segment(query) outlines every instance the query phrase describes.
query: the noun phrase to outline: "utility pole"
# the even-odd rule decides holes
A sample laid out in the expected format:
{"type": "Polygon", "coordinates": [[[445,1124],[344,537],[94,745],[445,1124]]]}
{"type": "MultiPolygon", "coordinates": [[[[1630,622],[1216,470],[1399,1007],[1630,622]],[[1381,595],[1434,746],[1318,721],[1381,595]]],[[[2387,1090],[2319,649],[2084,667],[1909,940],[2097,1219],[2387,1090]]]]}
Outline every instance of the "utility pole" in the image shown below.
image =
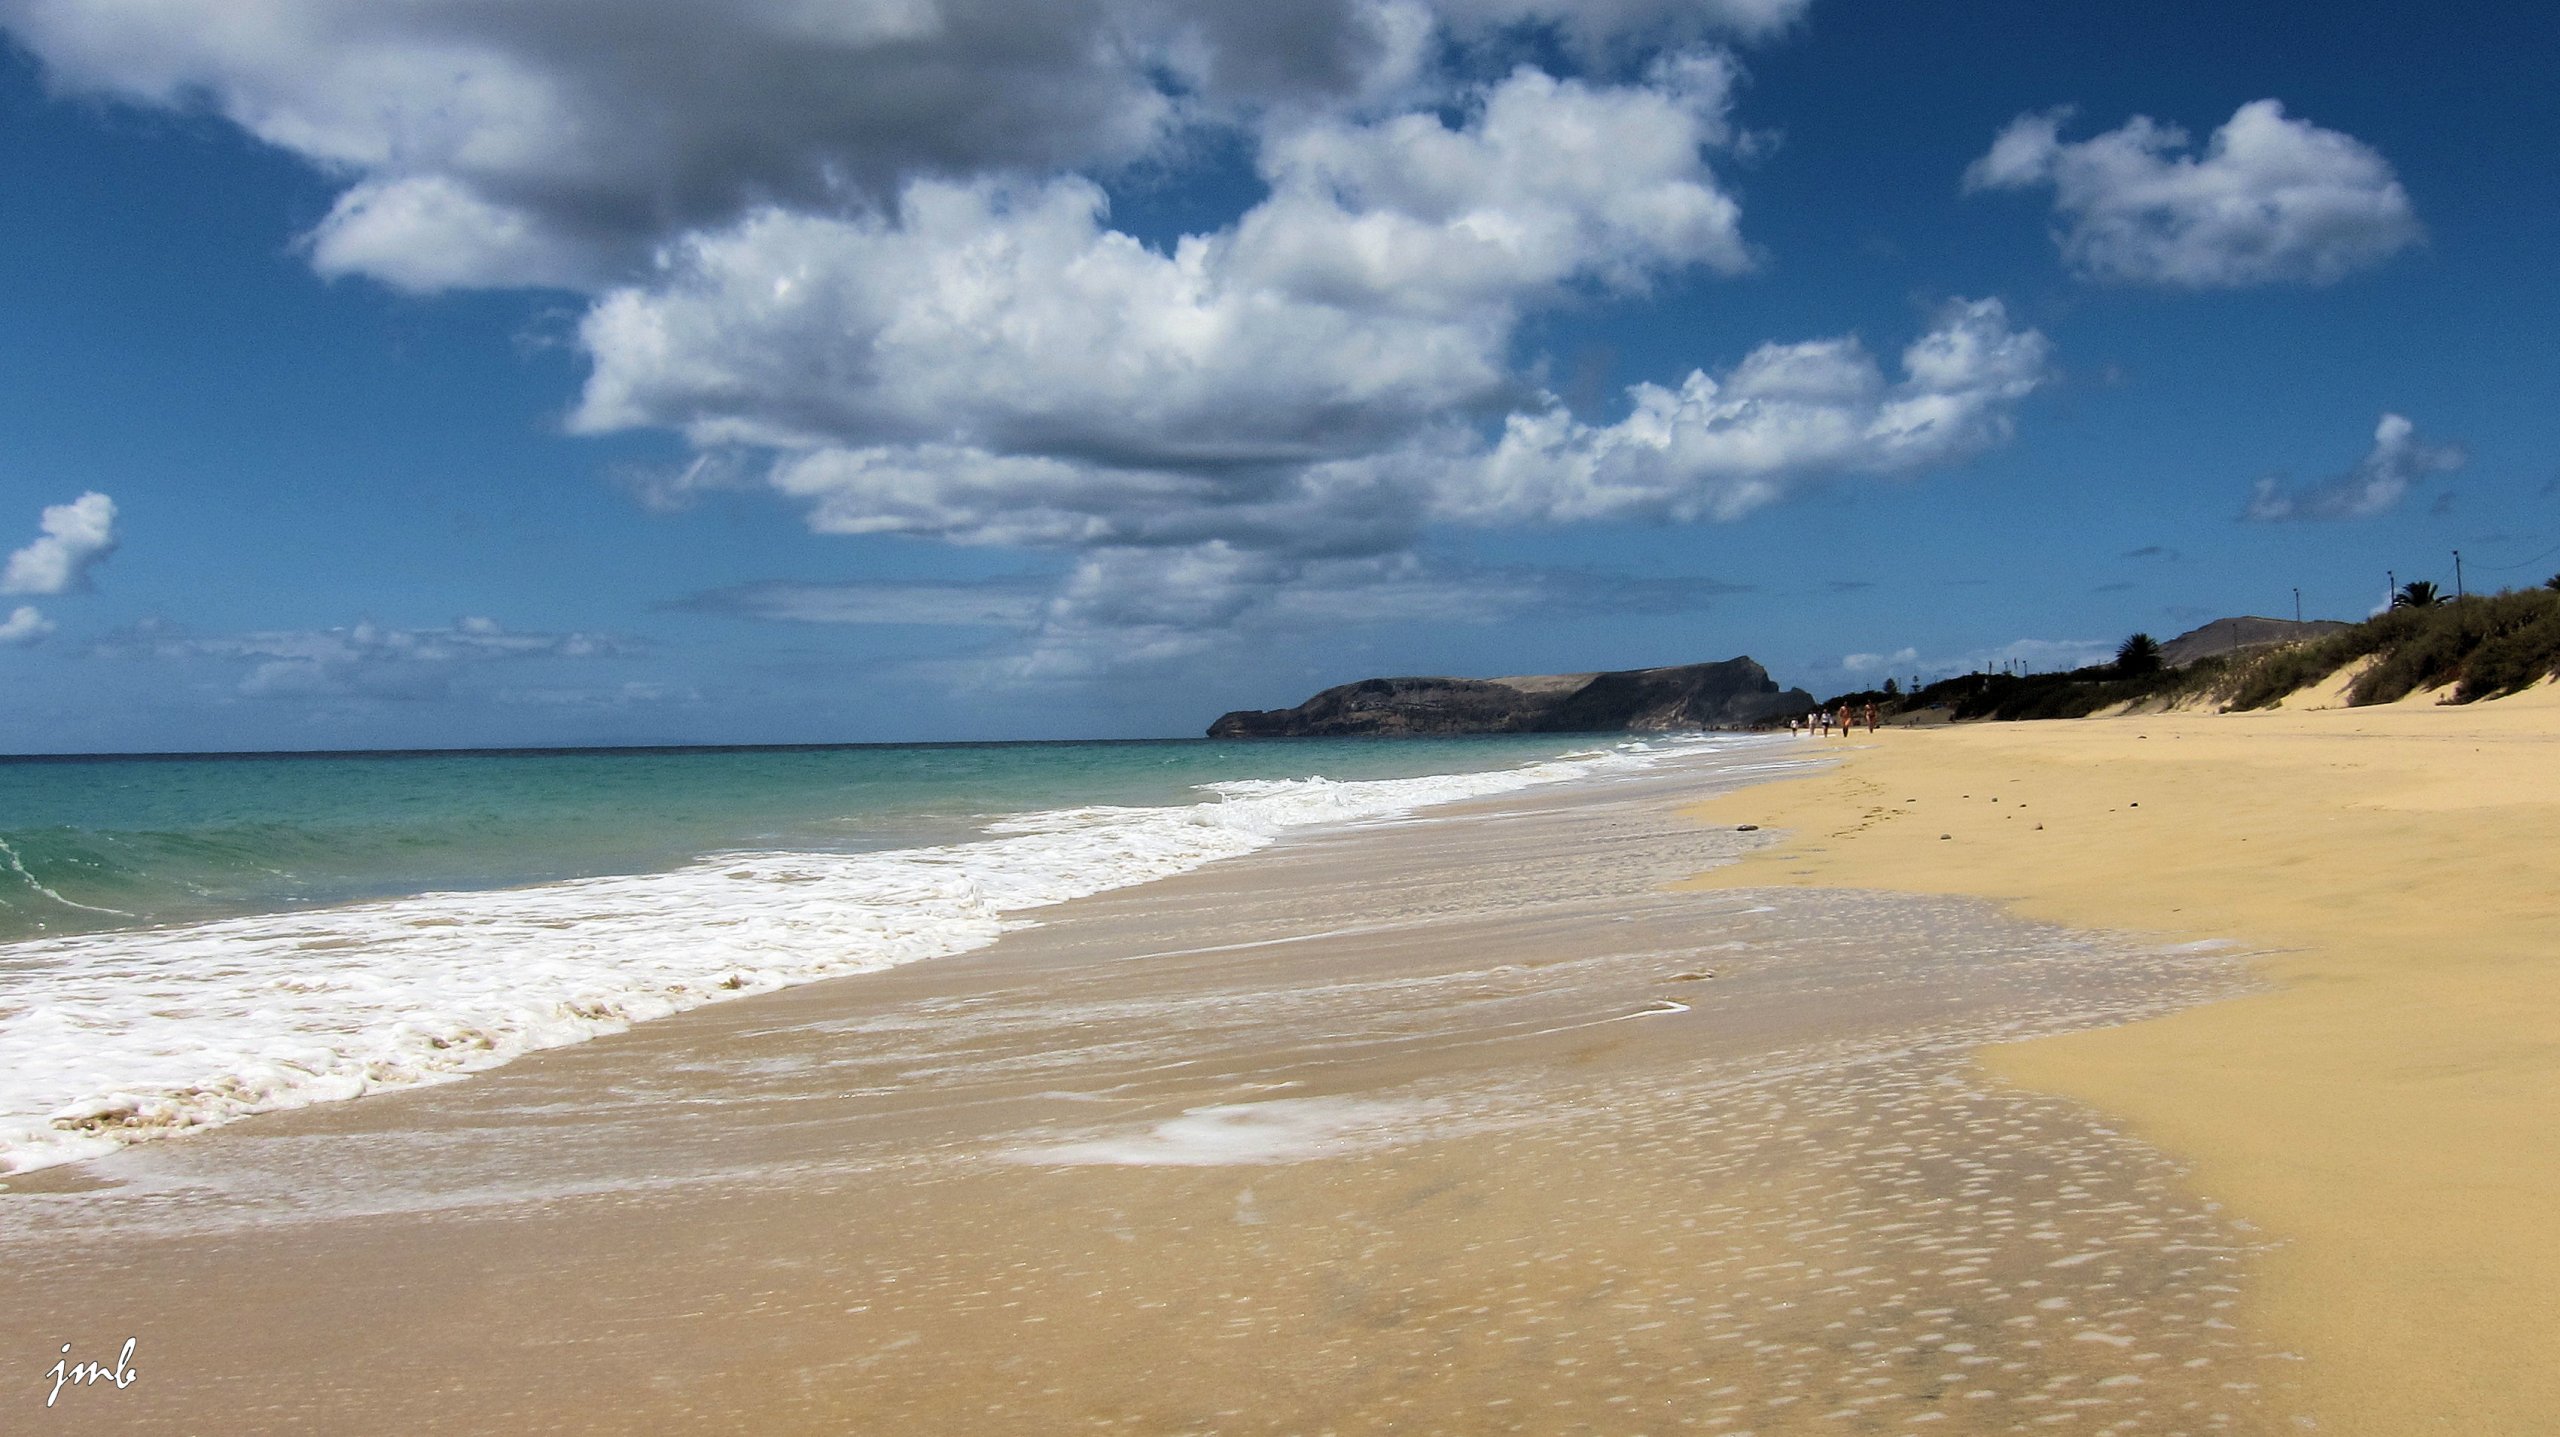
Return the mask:
{"type": "Polygon", "coordinates": [[[2296,612],[2296,624],[2302,623],[2302,615],[2300,593],[2299,587],[2295,586],[2292,590],[2296,612]]]}
{"type": "Polygon", "coordinates": [[[2395,571],[2386,569],[2386,606],[2394,606],[2398,592],[2395,571]]]}
{"type": "Polygon", "coordinates": [[[2461,557],[2458,549],[2454,549],[2452,553],[2456,572],[2457,586],[2457,599],[2464,597],[2464,592],[2461,557]]]}

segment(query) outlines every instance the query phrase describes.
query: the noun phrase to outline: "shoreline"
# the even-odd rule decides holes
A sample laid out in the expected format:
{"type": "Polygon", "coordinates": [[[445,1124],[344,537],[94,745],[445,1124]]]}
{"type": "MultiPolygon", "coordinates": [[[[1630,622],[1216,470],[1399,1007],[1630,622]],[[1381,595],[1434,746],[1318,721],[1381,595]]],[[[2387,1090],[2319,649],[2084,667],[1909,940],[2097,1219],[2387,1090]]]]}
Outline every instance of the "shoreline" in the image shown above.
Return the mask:
{"type": "MultiPolygon", "coordinates": [[[[1047,804],[915,823],[903,841],[809,847],[777,842],[692,852],[679,863],[475,886],[421,887],[374,896],[152,922],[108,908],[125,926],[0,941],[0,1190],[21,1174],[258,1115],[468,1077],[522,1057],[712,1003],[977,949],[1062,901],[1191,870],[1298,833],[1601,774],[1642,771],[1690,746],[1630,739],[1596,747],[1533,739],[1535,749],[1425,749],[1459,765],[1438,772],[1337,753],[1337,776],[1262,777],[1268,763],[1168,779],[1152,771],[1052,782],[1047,804]]],[[[0,840],[0,864],[56,904],[91,908],[42,885],[0,840]]],[[[867,816],[873,839],[896,833],[902,815],[890,808],[867,816]]],[[[1713,740],[1691,749],[1743,753],[1767,741],[1713,740]]]]}
{"type": "Polygon", "coordinates": [[[1768,885],[1978,895],[2024,917],[2097,930],[2249,944],[2269,990],[2135,1024],[1984,1050],[1982,1068],[2001,1079],[2084,1102],[2194,1167],[2193,1182],[2278,1240],[2247,1310],[2270,1337],[2306,1357],[2303,1376],[2324,1431],[2377,1434],[2538,1432],[2560,1405],[2560,1375],[2549,1361],[2560,1252],[2560,969],[2551,952],[2560,869],[2547,838],[2560,820],[2560,693],[2550,688],[2461,708],[2423,704],[2227,715],[2172,714],[1894,731],[1862,739],[1833,772],[1719,797],[1695,813],[1787,831],[1782,843],[1693,881],[1698,890],[1768,885]]]}
{"type": "Polygon", "coordinates": [[[2176,1165],[2060,1101],[1980,1082],[1966,1057],[1979,1043],[2132,1018],[2230,991],[2232,959],[2003,920],[1980,902],[1762,891],[1744,901],[1672,891],[1678,880],[1761,841],[1681,818],[1700,788],[1765,776],[1730,764],[1517,793],[1418,820],[1323,833],[1146,886],[1076,900],[978,953],[709,1006],[443,1086],[258,1118],[187,1141],[144,1145],[0,1198],[0,1305],[11,1348],[140,1338],[145,1383],[53,1414],[75,1430],[341,1430],[358,1422],[455,1430],[708,1430],[1541,1431],[1624,1426],[1763,1434],[1939,1416],[1942,1431],[1996,1430],[2058,1412],[2144,1430],[2280,1431],[2287,1362],[2227,1318],[2256,1261],[2254,1237],[2180,1188],[2176,1165]]]}

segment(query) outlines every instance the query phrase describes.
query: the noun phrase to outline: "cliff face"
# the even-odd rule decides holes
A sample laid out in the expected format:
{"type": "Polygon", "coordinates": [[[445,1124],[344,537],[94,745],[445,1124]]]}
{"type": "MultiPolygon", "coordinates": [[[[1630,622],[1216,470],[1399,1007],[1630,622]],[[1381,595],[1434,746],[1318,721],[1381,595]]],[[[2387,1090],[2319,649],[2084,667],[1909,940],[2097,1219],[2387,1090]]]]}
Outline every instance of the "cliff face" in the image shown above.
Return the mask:
{"type": "Polygon", "coordinates": [[[1485,680],[1429,677],[1374,678],[1325,690],[1290,710],[1228,712],[1208,728],[1210,738],[1605,731],[1658,731],[1741,728],[1812,708],[1814,700],[1802,690],[1780,690],[1757,662],[1745,657],[1723,662],[1592,674],[1529,676],[1485,680]]]}

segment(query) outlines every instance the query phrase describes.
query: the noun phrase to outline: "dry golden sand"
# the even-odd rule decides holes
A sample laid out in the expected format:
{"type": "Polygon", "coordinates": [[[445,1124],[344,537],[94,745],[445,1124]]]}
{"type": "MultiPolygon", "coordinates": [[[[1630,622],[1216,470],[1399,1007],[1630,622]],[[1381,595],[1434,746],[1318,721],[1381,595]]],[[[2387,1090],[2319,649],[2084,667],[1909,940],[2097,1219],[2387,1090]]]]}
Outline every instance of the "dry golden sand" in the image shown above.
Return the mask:
{"type": "Polygon", "coordinates": [[[1988,896],[2024,915],[2075,925],[2199,938],[2222,935],[2278,950],[2259,964],[2272,991],[2137,1024],[1986,1050],[1990,1072],[2124,1116],[2139,1134],[2196,1164],[2195,1183],[2281,1240],[2247,1309],[2257,1329],[2299,1351],[2322,1430],[2353,1434],[2560,1432],[2560,845],[2560,692],[2548,687],[2495,703],[2122,718],[1883,733],[1824,776],[1741,792],[1706,806],[1703,816],[1788,828],[1790,842],[1700,880],[1703,886],[1793,884],[1988,896]]]}
{"type": "MultiPolygon", "coordinates": [[[[1673,892],[1677,881],[1760,840],[1678,817],[1720,779],[1710,767],[1504,801],[1462,817],[1336,833],[1062,908],[982,953],[710,1007],[445,1086],[269,1117],[15,1182],[0,1200],[0,1353],[106,1357],[135,1334],[142,1379],[131,1390],[72,1390],[27,1430],[75,1432],[1404,1433],[2263,1433],[2287,1430],[2286,1359],[2235,1321],[2260,1239],[2186,1186],[2176,1165],[2070,1102],[1983,1078],[1969,1059],[1981,1043],[2137,1018],[2232,991],[2232,958],[2006,919],[1982,901],[1829,891],[1673,892]]],[[[8,1388],[10,1431],[36,1407],[27,1387],[8,1388]]]]}

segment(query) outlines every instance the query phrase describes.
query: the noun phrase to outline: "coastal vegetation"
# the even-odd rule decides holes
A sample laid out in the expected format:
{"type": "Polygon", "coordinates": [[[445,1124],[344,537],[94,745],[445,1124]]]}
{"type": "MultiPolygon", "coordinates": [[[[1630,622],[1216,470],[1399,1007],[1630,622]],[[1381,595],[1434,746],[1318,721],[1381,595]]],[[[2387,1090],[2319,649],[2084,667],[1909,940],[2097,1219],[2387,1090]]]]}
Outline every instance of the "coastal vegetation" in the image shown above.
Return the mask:
{"type": "Polygon", "coordinates": [[[2353,666],[2343,697],[2348,706],[2387,703],[2421,691],[2443,690],[2443,703],[2467,703],[2517,692],[2560,673],[2560,575],[2539,588],[2451,598],[2427,581],[2414,581],[2395,593],[2392,607],[2369,619],[2302,642],[2259,646],[2174,666],[2163,661],[2160,645],[2146,634],[2131,635],[2109,663],[2047,673],[1978,673],[1949,677],[1902,694],[1878,689],[1842,695],[1825,705],[1876,703],[1882,714],[2001,720],[2080,717],[2126,706],[2263,709],[2353,666]]]}
{"type": "Polygon", "coordinates": [[[2448,689],[2447,700],[2458,704],[2513,693],[2560,672],[2560,592],[2546,587],[2397,607],[2363,623],[2291,650],[2255,656],[2231,674],[2223,696],[2229,708],[2261,708],[2352,663],[2368,661],[2345,692],[2350,706],[2389,702],[2424,689],[2448,689]]]}

